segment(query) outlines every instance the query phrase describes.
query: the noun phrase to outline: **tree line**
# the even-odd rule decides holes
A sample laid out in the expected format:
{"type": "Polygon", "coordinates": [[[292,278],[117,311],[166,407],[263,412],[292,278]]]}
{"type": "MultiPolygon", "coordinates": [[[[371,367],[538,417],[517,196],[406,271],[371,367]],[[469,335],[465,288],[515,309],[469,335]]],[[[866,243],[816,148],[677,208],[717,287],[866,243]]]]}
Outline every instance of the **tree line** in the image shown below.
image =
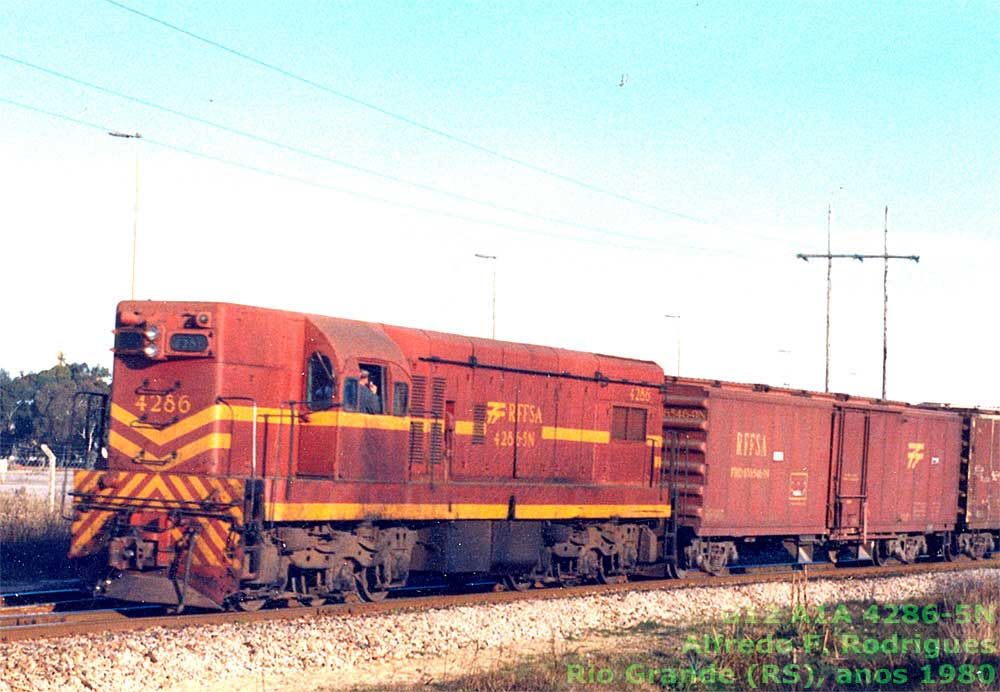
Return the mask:
{"type": "Polygon", "coordinates": [[[60,463],[86,463],[88,454],[98,452],[103,440],[99,439],[107,428],[107,409],[100,405],[100,397],[83,394],[110,395],[110,373],[107,368],[80,363],[67,363],[61,358],[56,365],[44,371],[11,376],[6,370],[0,369],[0,458],[7,457],[23,460],[41,457],[40,444],[47,444],[60,458],[60,463]]]}

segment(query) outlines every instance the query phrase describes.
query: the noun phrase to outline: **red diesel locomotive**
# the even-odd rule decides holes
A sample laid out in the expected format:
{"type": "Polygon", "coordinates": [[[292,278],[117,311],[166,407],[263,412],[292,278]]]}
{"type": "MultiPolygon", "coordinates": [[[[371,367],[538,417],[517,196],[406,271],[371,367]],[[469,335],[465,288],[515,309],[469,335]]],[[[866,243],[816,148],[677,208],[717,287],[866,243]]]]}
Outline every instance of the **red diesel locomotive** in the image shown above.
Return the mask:
{"type": "Polygon", "coordinates": [[[664,376],[661,368],[649,362],[222,303],[123,302],[118,306],[106,468],[77,472],[74,482],[71,557],[96,559],[106,569],[97,592],[118,598],[179,606],[252,609],[279,598],[306,603],[353,594],[378,600],[419,573],[496,578],[514,587],[702,570],[717,574],[758,544],[778,545],[804,563],[820,548],[834,558],[911,561],[920,555],[981,557],[996,546],[1000,513],[1000,417],[976,411],[958,411],[664,376]]]}
{"type": "Polygon", "coordinates": [[[659,562],[663,528],[671,510],[660,470],[662,371],[654,363],[221,303],[125,302],[118,305],[107,469],[79,472],[75,478],[71,557],[105,552],[112,574],[98,585],[101,593],[118,598],[184,606],[252,608],[277,597],[309,601],[354,593],[373,600],[406,583],[411,571],[494,575],[519,588],[537,580],[612,579],[659,562]],[[363,371],[374,386],[370,391],[359,380],[363,371]]]}

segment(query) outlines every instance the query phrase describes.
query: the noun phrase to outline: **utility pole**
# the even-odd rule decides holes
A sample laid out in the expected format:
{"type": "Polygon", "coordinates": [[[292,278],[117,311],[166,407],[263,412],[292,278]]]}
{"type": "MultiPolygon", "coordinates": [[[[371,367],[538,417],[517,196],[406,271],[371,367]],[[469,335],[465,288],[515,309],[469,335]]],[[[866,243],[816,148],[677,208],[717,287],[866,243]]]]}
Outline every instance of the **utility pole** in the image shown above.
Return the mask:
{"type": "Polygon", "coordinates": [[[491,305],[492,311],[491,326],[491,337],[494,341],[496,338],[496,265],[497,257],[493,255],[489,255],[476,253],[474,257],[491,261],[492,265],[492,292],[491,305]]]}
{"type": "MultiPolygon", "coordinates": [[[[137,232],[138,209],[139,197],[139,167],[138,150],[135,153],[135,190],[134,201],[132,259],[131,294],[131,300],[135,300],[136,272],[137,232]]],[[[131,139],[141,139],[142,135],[137,132],[133,134],[115,131],[107,133],[113,137],[131,139]]]]}
{"type": "Polygon", "coordinates": [[[676,376],[679,377],[681,370],[681,315],[673,314],[666,314],[663,316],[667,319],[672,319],[676,320],[677,331],[676,342],[676,355],[677,359],[676,376]]]}
{"type": "Polygon", "coordinates": [[[830,342],[831,320],[832,275],[832,256],[831,233],[832,203],[828,207],[827,230],[827,282],[826,305],[826,323],[825,346],[825,369],[824,392],[829,393],[830,363],[830,342]]]}
{"type": "Polygon", "coordinates": [[[886,399],[887,336],[887,306],[888,296],[887,289],[888,263],[890,259],[898,259],[919,262],[920,257],[916,255],[889,255],[887,241],[888,225],[888,206],[885,210],[884,237],[884,252],[879,255],[871,254],[849,253],[835,254],[831,252],[830,229],[830,207],[828,207],[828,214],[827,235],[828,245],[826,254],[808,254],[800,253],[795,256],[807,262],[811,259],[825,258],[828,264],[827,271],[827,303],[826,326],[826,367],[825,392],[829,392],[830,346],[830,312],[832,289],[832,260],[837,259],[852,259],[862,262],[866,259],[883,259],[884,263],[883,282],[883,343],[882,366],[882,400],[886,399]]]}

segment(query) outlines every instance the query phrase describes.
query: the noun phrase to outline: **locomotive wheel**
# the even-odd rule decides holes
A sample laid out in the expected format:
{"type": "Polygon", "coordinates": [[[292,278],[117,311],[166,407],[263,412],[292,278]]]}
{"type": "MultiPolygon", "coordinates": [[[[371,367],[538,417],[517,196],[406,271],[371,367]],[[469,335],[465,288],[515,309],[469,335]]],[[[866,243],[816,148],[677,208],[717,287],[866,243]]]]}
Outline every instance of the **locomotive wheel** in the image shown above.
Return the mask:
{"type": "Polygon", "coordinates": [[[503,578],[503,584],[508,590],[520,592],[528,591],[533,588],[535,584],[535,580],[529,576],[519,575],[505,575],[503,578]]]}
{"type": "Polygon", "coordinates": [[[356,574],[356,581],[359,593],[363,600],[370,602],[377,602],[385,600],[389,593],[388,589],[378,587],[378,576],[376,571],[376,567],[372,566],[364,569],[356,574]]]}
{"type": "Polygon", "coordinates": [[[235,604],[236,609],[242,612],[257,612],[266,604],[267,600],[263,598],[257,598],[259,599],[237,600],[235,604]]]}
{"type": "Polygon", "coordinates": [[[590,550],[580,559],[580,573],[586,577],[592,577],[597,583],[604,584],[609,583],[604,566],[604,559],[597,550],[590,550]]]}

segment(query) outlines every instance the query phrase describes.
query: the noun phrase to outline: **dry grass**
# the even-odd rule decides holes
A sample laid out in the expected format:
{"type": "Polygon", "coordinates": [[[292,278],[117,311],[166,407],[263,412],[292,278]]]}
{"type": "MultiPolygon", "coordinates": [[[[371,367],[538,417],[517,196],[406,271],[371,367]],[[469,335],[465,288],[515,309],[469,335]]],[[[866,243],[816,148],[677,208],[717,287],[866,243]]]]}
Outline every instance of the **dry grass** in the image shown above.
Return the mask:
{"type": "Polygon", "coordinates": [[[67,557],[70,537],[70,522],[60,518],[58,506],[55,513],[49,513],[47,498],[22,492],[0,493],[0,583],[42,578],[60,579],[73,577],[67,557]]]}

